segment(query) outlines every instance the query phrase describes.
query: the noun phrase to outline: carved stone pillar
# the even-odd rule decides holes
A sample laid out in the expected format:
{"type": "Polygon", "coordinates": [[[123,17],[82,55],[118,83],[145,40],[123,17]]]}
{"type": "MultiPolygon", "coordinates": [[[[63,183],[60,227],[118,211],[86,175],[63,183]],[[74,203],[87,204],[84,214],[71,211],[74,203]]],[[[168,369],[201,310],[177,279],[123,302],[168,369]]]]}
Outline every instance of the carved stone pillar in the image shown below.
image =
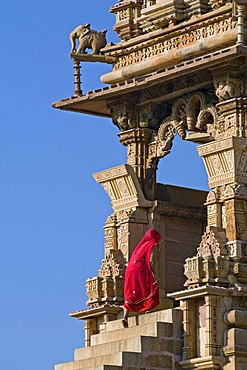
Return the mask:
{"type": "Polygon", "coordinates": [[[220,333],[220,319],[222,319],[220,316],[220,298],[217,296],[210,295],[205,297],[206,319],[206,325],[205,352],[205,356],[220,356],[220,351],[222,344],[222,338],[221,341],[219,335],[220,333]]]}
{"type": "Polygon", "coordinates": [[[183,338],[182,359],[184,360],[188,360],[196,357],[196,348],[195,344],[196,340],[196,308],[195,301],[186,300],[182,302],[183,318],[183,338]]]}
{"type": "Polygon", "coordinates": [[[117,249],[117,232],[116,219],[116,215],[117,214],[113,213],[114,214],[108,217],[104,227],[105,245],[105,255],[107,255],[111,249],[117,249]]]}
{"type": "Polygon", "coordinates": [[[210,226],[217,227],[221,228],[223,226],[222,223],[222,205],[220,202],[220,193],[218,187],[210,192],[209,193],[207,197],[206,203],[207,207],[207,225],[210,226]]]}
{"type": "Polygon", "coordinates": [[[246,221],[247,211],[246,207],[247,193],[246,183],[247,183],[246,169],[247,163],[247,138],[238,138],[233,136],[199,147],[199,154],[203,157],[209,177],[209,186],[213,188],[217,186],[217,191],[212,191],[208,197],[208,219],[209,225],[214,225],[219,227],[224,226],[226,230],[226,234],[228,241],[239,240],[247,240],[247,232],[246,221]]]}
{"type": "Polygon", "coordinates": [[[245,38],[246,30],[245,22],[246,16],[246,1],[244,0],[235,0],[235,1],[237,5],[237,20],[238,18],[237,29],[238,34],[237,41],[237,45],[242,45],[246,44],[245,38]]]}
{"type": "Polygon", "coordinates": [[[74,94],[75,97],[79,97],[82,96],[81,81],[81,70],[80,61],[76,59],[73,59],[74,65],[74,83],[75,87],[74,94]]]}
{"type": "Polygon", "coordinates": [[[183,318],[184,341],[182,361],[180,363],[181,368],[191,370],[197,369],[201,370],[206,369],[223,369],[224,359],[222,355],[224,342],[224,331],[228,328],[224,321],[224,313],[230,306],[230,301],[229,297],[231,290],[218,287],[214,287],[209,285],[203,285],[200,287],[169,294],[169,296],[182,301],[181,306],[183,310],[183,318]]]}
{"type": "Polygon", "coordinates": [[[91,319],[87,319],[83,322],[85,322],[84,328],[85,332],[85,347],[91,346],[90,345],[90,339],[91,335],[96,333],[96,326],[97,328],[96,322],[96,318],[89,318],[91,319]]]}
{"type": "Polygon", "coordinates": [[[128,163],[134,170],[141,186],[147,199],[153,200],[154,195],[154,186],[156,182],[156,168],[147,168],[148,160],[148,145],[152,136],[152,130],[145,128],[138,128],[131,130],[125,131],[120,134],[119,133],[120,141],[123,145],[128,146],[128,163]]]}

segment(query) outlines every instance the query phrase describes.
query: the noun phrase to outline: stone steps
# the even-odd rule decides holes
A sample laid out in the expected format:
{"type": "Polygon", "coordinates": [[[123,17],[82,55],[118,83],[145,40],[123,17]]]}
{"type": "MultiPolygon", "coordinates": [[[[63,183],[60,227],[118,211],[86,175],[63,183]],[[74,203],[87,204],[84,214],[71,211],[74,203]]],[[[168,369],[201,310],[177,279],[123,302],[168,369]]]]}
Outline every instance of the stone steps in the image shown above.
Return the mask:
{"type": "Polygon", "coordinates": [[[157,369],[155,368],[162,369],[160,368],[172,370],[175,360],[170,354],[162,353],[163,352],[155,353],[150,352],[146,353],[126,352],[121,352],[117,354],[106,355],[102,355],[98,357],[76,361],[71,362],[57,365],[55,367],[56,370],[86,370],[107,369],[111,370],[128,369],[157,369]]]}
{"type": "Polygon", "coordinates": [[[98,334],[91,336],[91,346],[106,343],[125,338],[137,335],[162,336],[172,336],[168,333],[173,331],[173,335],[177,336],[181,332],[182,314],[181,310],[171,309],[166,309],[168,310],[159,311],[147,314],[139,315],[135,317],[130,317],[128,321],[129,328],[123,330],[123,328],[121,320],[117,320],[110,322],[106,323],[105,333],[98,334]],[[163,323],[171,324],[166,326],[162,325],[163,323]],[[157,323],[160,323],[160,325],[156,326],[157,323]]]}
{"type": "Polygon", "coordinates": [[[92,336],[91,339],[91,346],[86,348],[92,348],[96,346],[107,344],[111,344],[117,341],[121,341],[135,337],[139,336],[162,337],[173,337],[173,328],[172,324],[168,323],[156,322],[158,323],[152,323],[123,329],[108,332],[92,336]]]}
{"type": "Polygon", "coordinates": [[[75,350],[74,360],[79,361],[85,359],[94,358],[100,356],[104,353],[105,355],[109,355],[127,351],[128,352],[134,352],[139,353],[147,351],[157,352],[160,351],[167,351],[171,352],[174,351],[178,352],[176,349],[179,348],[179,351],[181,350],[180,345],[180,340],[176,338],[168,337],[160,337],[144,336],[136,335],[138,336],[118,340],[111,342],[79,349],[75,350]]]}
{"type": "Polygon", "coordinates": [[[85,348],[80,348],[75,350],[74,361],[56,365],[54,370],[128,370],[167,369],[171,370],[175,369],[174,364],[180,357],[182,342],[181,338],[182,334],[181,327],[181,310],[166,310],[130,318],[129,321],[129,328],[122,328],[121,320],[117,320],[112,322],[108,322],[105,327],[105,333],[96,334],[91,337],[92,341],[92,345],[85,348]]]}
{"type": "Polygon", "coordinates": [[[95,369],[102,365],[110,365],[115,367],[128,366],[134,366],[138,368],[142,357],[141,353],[129,352],[121,352],[117,353],[108,355],[102,354],[99,356],[81,360],[60,364],[55,366],[55,370],[78,370],[95,369]]]}

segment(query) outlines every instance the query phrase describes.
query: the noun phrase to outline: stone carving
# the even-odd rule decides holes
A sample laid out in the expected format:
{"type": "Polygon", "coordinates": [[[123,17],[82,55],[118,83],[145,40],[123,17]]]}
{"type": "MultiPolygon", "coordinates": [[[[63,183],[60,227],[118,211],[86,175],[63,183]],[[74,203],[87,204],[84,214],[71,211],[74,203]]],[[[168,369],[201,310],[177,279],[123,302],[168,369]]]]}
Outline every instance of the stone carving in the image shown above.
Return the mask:
{"type": "Polygon", "coordinates": [[[102,278],[111,277],[122,276],[124,275],[125,267],[125,263],[124,258],[121,251],[117,249],[110,250],[110,253],[107,254],[103,260],[102,263],[101,267],[99,271],[98,276],[102,278]]]}
{"type": "Polygon", "coordinates": [[[209,0],[209,4],[210,4],[213,10],[218,9],[223,6],[227,4],[232,3],[232,0],[209,0]]]}
{"type": "Polygon", "coordinates": [[[222,140],[206,144],[198,148],[198,152],[204,159],[206,167],[209,177],[209,186],[212,188],[228,184],[231,184],[235,182],[240,183],[246,183],[246,179],[247,177],[245,167],[246,169],[247,155],[247,148],[246,143],[244,138],[238,138],[233,136],[224,140],[222,140]]]}
{"type": "Polygon", "coordinates": [[[221,193],[219,188],[216,188],[214,189],[208,193],[206,201],[206,204],[213,204],[219,202],[221,193]]]}
{"type": "Polygon", "coordinates": [[[183,121],[170,120],[170,118],[167,118],[164,123],[162,123],[158,132],[158,138],[159,142],[158,151],[158,157],[162,157],[170,153],[170,148],[171,150],[173,140],[176,134],[177,134],[183,139],[185,139],[186,133],[185,129],[183,125],[183,121]]]}
{"type": "Polygon", "coordinates": [[[202,240],[197,251],[197,255],[203,257],[203,258],[211,256],[215,257],[218,256],[227,255],[227,250],[225,246],[226,240],[225,232],[224,229],[222,229],[214,227],[207,227],[206,232],[202,235],[202,240]]]}
{"type": "Polygon", "coordinates": [[[105,251],[108,253],[109,250],[113,249],[117,249],[117,228],[116,224],[117,220],[117,217],[115,213],[114,213],[110,216],[108,216],[107,220],[106,220],[104,228],[105,244],[105,251]]]}
{"type": "Polygon", "coordinates": [[[142,106],[139,109],[139,126],[142,128],[151,128],[158,129],[159,126],[162,120],[162,116],[164,116],[164,112],[165,110],[163,106],[152,103],[149,103],[142,106]]]}
{"type": "Polygon", "coordinates": [[[131,46],[131,51],[126,48],[126,52],[123,56],[122,50],[115,52],[115,55],[119,54],[117,62],[114,65],[114,71],[130,65],[144,61],[150,57],[159,55],[177,49],[183,48],[194,43],[195,43],[203,38],[213,37],[236,28],[237,24],[236,20],[232,18],[214,17],[211,22],[203,23],[205,22],[200,23],[196,29],[186,29],[186,31],[182,31],[181,34],[173,37],[167,38],[167,36],[159,37],[155,45],[151,39],[146,41],[145,45],[141,49],[139,44],[131,46]]]}
{"type": "Polygon", "coordinates": [[[196,93],[186,95],[176,100],[172,107],[172,114],[161,123],[157,134],[154,134],[150,142],[149,146],[148,167],[156,166],[157,159],[161,158],[170,153],[175,135],[178,134],[182,139],[186,139],[186,131],[200,131],[208,134],[208,141],[213,140],[214,136],[216,132],[215,127],[215,122],[217,122],[217,113],[215,108],[213,105],[209,105],[208,101],[209,97],[205,94],[201,92],[194,92],[196,93]]]}
{"type": "Polygon", "coordinates": [[[137,127],[137,117],[134,108],[131,104],[124,103],[124,104],[114,106],[112,109],[112,120],[115,125],[119,127],[120,131],[122,131],[130,129],[137,127]]]}
{"type": "Polygon", "coordinates": [[[234,78],[226,79],[222,78],[217,81],[215,81],[215,90],[216,94],[220,101],[222,101],[230,99],[234,97],[237,97],[241,95],[241,83],[239,79],[234,78]]]}
{"type": "Polygon", "coordinates": [[[184,20],[210,12],[211,10],[215,10],[227,4],[232,2],[232,0],[184,0],[186,1],[178,0],[169,1],[159,0],[136,0],[132,1],[120,1],[109,10],[116,15],[116,22],[114,28],[120,36],[122,40],[127,40],[136,36],[156,30],[172,27],[184,20]]]}
{"type": "Polygon", "coordinates": [[[136,175],[133,169],[130,165],[122,165],[108,170],[96,173],[93,175],[96,181],[101,184],[111,199],[113,208],[115,212],[126,210],[130,210],[138,206],[145,207],[150,207],[150,202],[145,199],[141,188],[136,175]]]}
{"type": "Polygon", "coordinates": [[[221,190],[221,199],[225,199],[238,198],[247,199],[247,188],[245,184],[240,184],[236,182],[235,183],[226,185],[227,186],[223,186],[221,190]]]}
{"type": "Polygon", "coordinates": [[[90,30],[90,24],[88,23],[84,25],[80,25],[73,30],[70,34],[70,38],[72,46],[71,52],[74,53],[74,52],[84,54],[88,53],[86,51],[87,48],[92,49],[91,55],[96,55],[100,54],[100,49],[104,47],[107,43],[106,38],[106,34],[107,30],[103,30],[99,32],[94,30],[90,30]],[[79,43],[77,50],[76,49],[76,42],[77,38],[79,43]]]}

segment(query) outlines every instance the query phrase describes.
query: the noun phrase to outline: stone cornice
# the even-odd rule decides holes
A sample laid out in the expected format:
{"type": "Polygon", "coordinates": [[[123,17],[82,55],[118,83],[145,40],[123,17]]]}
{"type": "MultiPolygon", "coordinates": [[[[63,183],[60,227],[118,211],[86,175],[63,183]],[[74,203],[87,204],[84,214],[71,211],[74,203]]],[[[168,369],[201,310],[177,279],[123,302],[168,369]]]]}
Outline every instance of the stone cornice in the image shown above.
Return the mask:
{"type": "Polygon", "coordinates": [[[227,288],[215,286],[207,285],[203,286],[180,291],[173,293],[168,294],[167,296],[171,298],[173,298],[177,300],[184,300],[192,298],[200,297],[204,297],[206,295],[214,295],[225,296],[229,296],[233,294],[234,290],[233,288],[227,288]]]}
{"type": "Polygon", "coordinates": [[[74,317],[80,320],[85,320],[88,318],[99,317],[105,314],[115,314],[119,313],[122,309],[122,307],[121,306],[113,305],[106,304],[106,305],[99,306],[95,308],[90,308],[83,310],[79,310],[75,312],[69,314],[70,317],[74,317]]]}

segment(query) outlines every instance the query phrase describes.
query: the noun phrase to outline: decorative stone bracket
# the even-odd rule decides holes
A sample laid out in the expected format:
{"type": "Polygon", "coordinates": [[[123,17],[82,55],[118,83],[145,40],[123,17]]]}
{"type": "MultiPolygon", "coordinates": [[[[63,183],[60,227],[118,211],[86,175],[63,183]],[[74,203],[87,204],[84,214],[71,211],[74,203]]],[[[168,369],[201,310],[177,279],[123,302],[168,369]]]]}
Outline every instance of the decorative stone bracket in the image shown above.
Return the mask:
{"type": "Polygon", "coordinates": [[[206,144],[197,148],[200,156],[202,156],[208,173],[209,183],[209,187],[214,188],[218,186],[230,184],[235,182],[240,183],[247,183],[247,174],[246,170],[247,158],[247,140],[244,138],[238,138],[233,136],[223,140],[212,143],[206,144]]]}
{"type": "Polygon", "coordinates": [[[96,173],[93,175],[96,181],[101,184],[107,193],[111,200],[113,209],[116,213],[118,211],[129,210],[138,207],[142,207],[146,208],[152,206],[152,202],[146,200],[144,196],[136,175],[133,169],[130,165],[127,164],[96,173]]]}

